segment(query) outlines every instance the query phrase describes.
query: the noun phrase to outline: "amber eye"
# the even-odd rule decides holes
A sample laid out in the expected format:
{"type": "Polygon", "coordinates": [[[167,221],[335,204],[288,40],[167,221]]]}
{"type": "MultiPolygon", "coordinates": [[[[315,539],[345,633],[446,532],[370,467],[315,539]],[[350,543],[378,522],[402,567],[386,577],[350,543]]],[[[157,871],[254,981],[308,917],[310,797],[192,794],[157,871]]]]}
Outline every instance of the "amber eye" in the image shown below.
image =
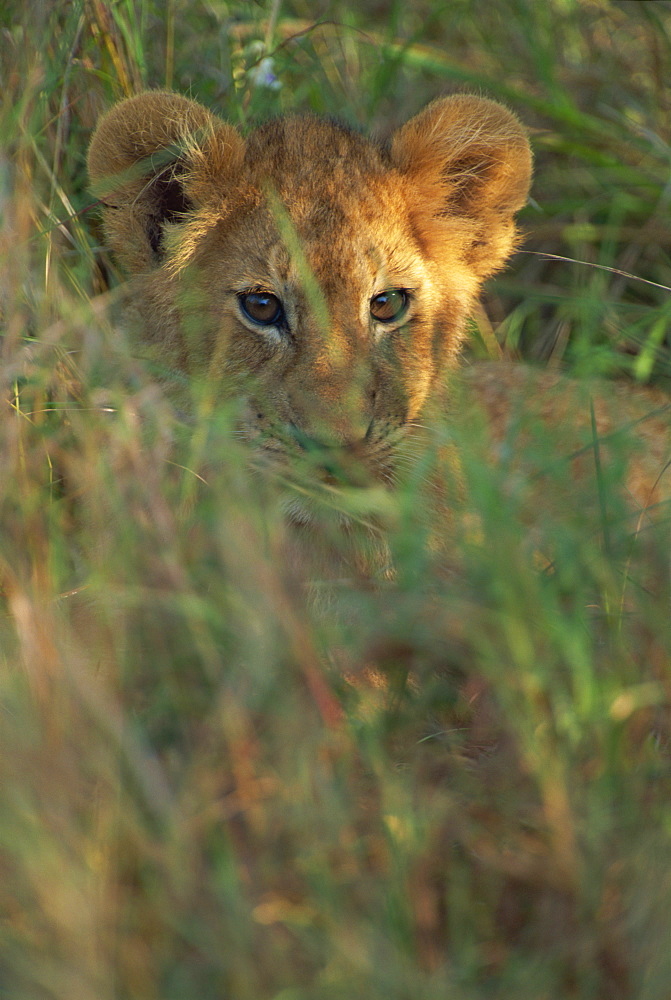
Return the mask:
{"type": "Polygon", "coordinates": [[[370,311],[373,318],[380,322],[385,323],[391,322],[398,319],[406,309],[408,302],[408,293],[402,289],[393,289],[381,293],[373,297],[370,304],[370,311]]]}
{"type": "Polygon", "coordinates": [[[264,326],[276,326],[284,319],[284,311],[280,299],[272,293],[262,292],[242,293],[238,296],[241,308],[244,314],[255,323],[264,326]]]}

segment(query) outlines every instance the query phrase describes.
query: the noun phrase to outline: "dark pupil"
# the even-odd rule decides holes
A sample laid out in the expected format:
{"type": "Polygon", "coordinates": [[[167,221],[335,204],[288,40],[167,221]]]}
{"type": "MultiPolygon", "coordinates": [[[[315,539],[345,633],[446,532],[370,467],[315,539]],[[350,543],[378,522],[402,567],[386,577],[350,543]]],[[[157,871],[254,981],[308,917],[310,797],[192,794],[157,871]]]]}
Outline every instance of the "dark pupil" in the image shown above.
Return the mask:
{"type": "Polygon", "coordinates": [[[282,309],[280,301],[276,296],[270,293],[262,293],[247,293],[242,295],[240,299],[244,312],[254,321],[264,325],[271,325],[277,323],[282,314],[282,309]]]}
{"type": "Polygon", "coordinates": [[[405,307],[406,301],[406,293],[401,290],[390,290],[382,293],[374,297],[371,301],[370,311],[373,317],[378,320],[384,322],[390,321],[398,317],[405,307]]]}

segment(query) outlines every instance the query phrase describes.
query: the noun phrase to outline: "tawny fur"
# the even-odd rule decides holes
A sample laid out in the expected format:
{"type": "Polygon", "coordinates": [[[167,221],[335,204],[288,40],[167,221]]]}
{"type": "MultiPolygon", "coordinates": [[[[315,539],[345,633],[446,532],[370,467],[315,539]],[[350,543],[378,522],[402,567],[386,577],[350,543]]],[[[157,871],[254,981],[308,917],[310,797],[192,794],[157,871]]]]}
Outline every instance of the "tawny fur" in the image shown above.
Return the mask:
{"type": "MultiPolygon", "coordinates": [[[[90,146],[89,168],[93,189],[101,198],[106,239],[120,265],[133,278],[130,295],[147,342],[157,348],[165,365],[214,380],[221,392],[240,392],[247,401],[245,434],[268,453],[284,455],[304,442],[354,455],[376,479],[392,480],[395,449],[443,390],[445,373],[456,366],[467,322],[483,280],[502,267],[516,243],[514,216],[526,201],[531,175],[531,155],[525,131],[512,113],[493,101],[466,95],[437,99],[397,131],[388,145],[380,145],[339,124],[310,116],[281,118],[261,126],[247,138],[201,106],[175,94],[151,92],[120,103],[101,119],[90,146]],[[241,310],[241,295],[251,292],[274,294],[283,305],[284,321],[276,327],[257,326],[241,310]],[[373,298],[394,288],[408,292],[408,307],[396,323],[381,324],[370,313],[373,298]]],[[[521,398],[539,399],[538,419],[588,425],[590,413],[573,405],[574,393],[504,367],[475,369],[469,379],[490,417],[496,437],[521,398]]],[[[642,506],[669,498],[671,474],[663,472],[670,451],[667,415],[636,425],[643,459],[632,462],[629,488],[642,506]]],[[[619,417],[626,420],[629,403],[615,407],[596,405],[598,431],[607,433],[619,417]]],[[[659,402],[643,395],[631,413],[659,402]]]]}

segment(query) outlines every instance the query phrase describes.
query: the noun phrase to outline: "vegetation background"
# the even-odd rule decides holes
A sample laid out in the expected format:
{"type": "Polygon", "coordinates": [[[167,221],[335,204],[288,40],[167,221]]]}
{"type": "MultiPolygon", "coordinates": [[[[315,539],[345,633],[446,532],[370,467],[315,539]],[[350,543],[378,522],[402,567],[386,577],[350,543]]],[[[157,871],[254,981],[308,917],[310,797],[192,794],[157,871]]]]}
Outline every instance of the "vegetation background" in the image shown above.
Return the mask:
{"type": "MultiPolygon", "coordinates": [[[[420,485],[410,482],[398,498],[391,540],[397,578],[374,587],[355,573],[323,601],[308,599],[279,559],[284,529],[268,486],[251,477],[231,435],[227,406],[193,390],[196,419],[187,423],[127,344],[111,312],[118,276],[101,248],[85,174],[85,150],[98,114],[115,100],[153,86],[189,93],[241,125],[282,111],[311,108],[385,135],[437,94],[465,89],[489,94],[512,106],[531,128],[537,166],[533,198],[523,215],[525,250],[489,289],[473,327],[472,357],[506,355],[586,374],[668,385],[671,308],[671,4],[604,0],[332,0],[255,3],[187,0],[5,0],[0,10],[0,302],[2,307],[0,466],[0,996],[9,1000],[325,1000],[668,999],[671,980],[671,638],[668,530],[629,520],[618,505],[617,470],[601,482],[598,511],[576,502],[528,514],[530,479],[485,461],[477,429],[448,424],[440,432],[461,448],[469,504],[480,526],[457,541],[460,572],[447,575],[422,532],[420,485]]],[[[527,440],[550,495],[564,484],[562,427],[527,440]]]]}

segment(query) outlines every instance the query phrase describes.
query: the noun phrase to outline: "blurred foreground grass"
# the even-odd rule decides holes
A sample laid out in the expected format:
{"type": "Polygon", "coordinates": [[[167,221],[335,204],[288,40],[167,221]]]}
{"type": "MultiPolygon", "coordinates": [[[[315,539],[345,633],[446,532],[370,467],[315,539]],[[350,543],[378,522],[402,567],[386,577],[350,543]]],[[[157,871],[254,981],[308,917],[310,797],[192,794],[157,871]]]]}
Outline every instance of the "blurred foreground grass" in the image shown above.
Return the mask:
{"type": "Polygon", "coordinates": [[[607,476],[599,510],[559,499],[565,486],[563,430],[529,430],[527,474],[490,466],[479,428],[454,418],[436,433],[459,448],[469,505],[479,521],[454,541],[459,572],[448,572],[426,536],[422,487],[433,458],[394,500],[388,540],[398,574],[374,587],[356,571],[308,597],[283,555],[286,539],[273,484],[252,475],[230,432],[232,413],[193,387],[195,420],[186,423],[132,352],[114,316],[114,267],[95,245],[95,217],[83,172],[86,145],[97,114],[113,100],[148,86],[173,86],[243,122],[283,110],[308,107],[386,133],[438,92],[466,87],[507,100],[534,130],[537,174],[524,248],[616,268],[615,272],[525,253],[489,289],[472,354],[523,356],[573,370],[665,384],[669,374],[669,292],[619,274],[620,270],[669,286],[670,4],[519,0],[341,4],[141,3],[6,4],[0,13],[0,298],[3,319],[0,454],[0,995],[10,1000],[418,998],[668,998],[671,979],[671,785],[668,712],[671,695],[668,528],[629,521],[607,476]],[[555,503],[529,517],[531,483],[541,474],[555,503]]]}

